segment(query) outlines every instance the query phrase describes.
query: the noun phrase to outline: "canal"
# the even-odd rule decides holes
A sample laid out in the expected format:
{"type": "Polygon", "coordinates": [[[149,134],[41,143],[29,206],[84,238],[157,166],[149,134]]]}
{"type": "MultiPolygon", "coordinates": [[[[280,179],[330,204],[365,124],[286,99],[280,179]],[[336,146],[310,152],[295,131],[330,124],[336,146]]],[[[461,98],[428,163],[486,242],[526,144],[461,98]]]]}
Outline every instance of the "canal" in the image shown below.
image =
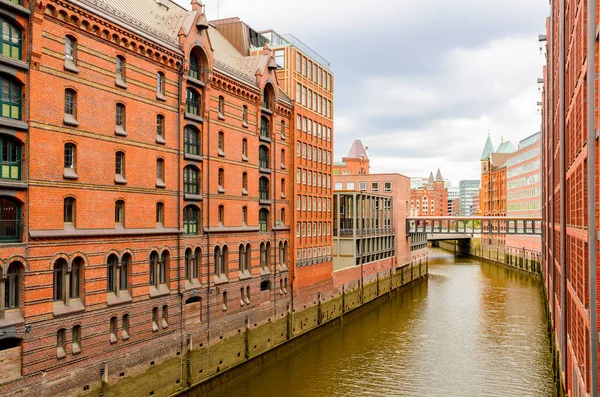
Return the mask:
{"type": "Polygon", "coordinates": [[[405,289],[388,299],[379,300],[367,311],[345,317],[343,326],[327,330],[260,367],[255,368],[207,395],[211,396],[248,397],[413,396],[553,396],[551,359],[539,282],[517,271],[471,259],[457,258],[439,249],[430,249],[429,278],[417,285],[405,289]]]}

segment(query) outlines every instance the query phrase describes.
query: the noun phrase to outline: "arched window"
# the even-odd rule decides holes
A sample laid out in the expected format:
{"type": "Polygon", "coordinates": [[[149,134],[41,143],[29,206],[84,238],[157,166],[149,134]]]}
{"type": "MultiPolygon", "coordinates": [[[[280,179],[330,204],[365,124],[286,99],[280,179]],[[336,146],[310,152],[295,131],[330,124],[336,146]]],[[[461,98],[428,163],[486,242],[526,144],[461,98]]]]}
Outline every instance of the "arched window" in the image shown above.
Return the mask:
{"type": "Polygon", "coordinates": [[[283,149],[281,149],[281,156],[280,161],[282,170],[283,169],[285,169],[286,165],[285,150],[283,149]]]}
{"type": "Polygon", "coordinates": [[[117,292],[117,279],[118,257],[112,253],[108,258],[107,265],[107,291],[115,293],[117,292]]]}
{"type": "Polygon", "coordinates": [[[201,155],[200,137],[199,132],[195,127],[191,126],[186,126],[184,129],[184,149],[185,153],[195,155],[201,155]]]}
{"type": "Polygon", "coordinates": [[[193,206],[188,206],[184,208],[184,235],[197,235],[199,227],[199,211],[197,207],[193,206]]]}
{"type": "Polygon", "coordinates": [[[159,267],[159,280],[158,280],[160,284],[166,284],[168,280],[169,259],[169,255],[168,251],[163,251],[162,255],[161,256],[159,267]]]}
{"type": "Polygon", "coordinates": [[[219,116],[223,118],[225,115],[225,101],[223,96],[219,96],[218,109],[219,116]]]}
{"type": "Polygon", "coordinates": [[[125,208],[125,202],[122,200],[117,200],[115,203],[115,223],[118,224],[123,224],[124,222],[125,208]]]}
{"type": "Polygon", "coordinates": [[[18,60],[22,60],[22,33],[20,29],[5,19],[0,19],[0,25],[2,41],[2,55],[18,60]]]}
{"type": "Polygon", "coordinates": [[[218,134],[218,153],[220,156],[224,156],[225,154],[224,146],[225,142],[224,132],[220,131],[218,134]]]}
{"type": "Polygon", "coordinates": [[[192,115],[200,116],[200,110],[201,98],[199,93],[195,90],[191,88],[186,88],[186,112],[192,115]]]}
{"type": "Polygon", "coordinates": [[[116,58],[115,62],[116,68],[116,77],[117,83],[125,84],[126,80],[125,70],[125,66],[126,62],[124,57],[120,55],[119,54],[116,58]]]}
{"type": "Polygon", "coordinates": [[[192,281],[193,277],[194,262],[194,258],[192,250],[189,247],[185,252],[185,276],[188,281],[192,281]]]}
{"type": "Polygon", "coordinates": [[[219,225],[223,225],[224,223],[224,214],[225,212],[224,207],[223,205],[219,205],[218,210],[218,221],[219,225]]]}
{"type": "Polygon", "coordinates": [[[269,169],[270,167],[269,150],[268,148],[264,146],[260,146],[259,149],[259,167],[265,169],[269,169]]]}
{"type": "Polygon", "coordinates": [[[202,252],[199,246],[195,249],[194,256],[194,260],[193,277],[196,279],[200,280],[202,261],[202,252]]]}
{"type": "Polygon", "coordinates": [[[15,140],[5,136],[0,136],[0,144],[1,148],[0,157],[1,162],[0,165],[0,179],[21,180],[21,172],[22,154],[21,144],[15,140]]]}
{"type": "Polygon", "coordinates": [[[75,198],[71,197],[66,197],[64,200],[64,223],[67,224],[74,224],[75,222],[76,216],[76,202],[75,198]]]}
{"type": "Polygon", "coordinates": [[[15,309],[19,307],[20,297],[21,281],[21,271],[22,265],[18,262],[12,262],[9,266],[7,271],[6,280],[4,281],[5,285],[4,309],[15,309]]]}
{"type": "Polygon", "coordinates": [[[239,270],[242,271],[247,271],[248,269],[246,258],[245,246],[246,245],[242,244],[239,246],[238,253],[238,260],[239,270]]]}
{"type": "Polygon", "coordinates": [[[67,169],[75,170],[76,168],[76,146],[72,143],[66,143],[64,146],[64,168],[67,169]]]}
{"type": "Polygon", "coordinates": [[[127,253],[122,256],[121,261],[121,265],[119,271],[119,290],[123,291],[128,290],[129,284],[129,275],[131,270],[132,262],[132,258],[130,254],[127,253]]]}
{"type": "Polygon", "coordinates": [[[65,122],[67,124],[76,122],[77,116],[77,94],[75,90],[69,88],[65,90],[65,99],[64,106],[65,122]]]}
{"type": "MultiPolygon", "coordinates": [[[[251,264],[252,266],[251,259],[251,251],[252,253],[251,245],[249,242],[247,245],[246,243],[245,254],[246,257],[245,262],[248,270],[252,269],[251,268],[251,264]]],[[[248,290],[248,294],[249,296],[249,292],[248,290]]]]}
{"type": "Polygon", "coordinates": [[[156,160],[156,181],[157,187],[164,187],[164,178],[165,174],[164,165],[164,159],[160,158],[156,160]]]}
{"type": "Polygon", "coordinates": [[[77,62],[77,43],[76,39],[72,36],[66,36],[65,39],[65,61],[72,62],[75,66],[77,62]]]}
{"type": "Polygon", "coordinates": [[[242,110],[242,119],[244,126],[247,126],[248,120],[248,107],[245,105],[243,105],[242,110]]]}
{"type": "Polygon", "coordinates": [[[165,118],[162,114],[158,114],[156,119],[157,133],[157,137],[162,138],[163,141],[165,137],[165,118]]]}
{"type": "Polygon", "coordinates": [[[214,266],[215,266],[214,270],[216,276],[222,276],[226,274],[226,252],[227,248],[226,246],[222,248],[217,246],[214,251],[214,266]]]}
{"type": "Polygon", "coordinates": [[[269,211],[264,208],[259,211],[259,222],[260,232],[268,232],[269,228],[268,229],[269,215],[269,211]]]}
{"type": "Polygon", "coordinates": [[[284,222],[286,221],[285,218],[285,208],[281,208],[280,215],[280,223],[283,225],[287,224],[284,222]]]}
{"type": "Polygon", "coordinates": [[[281,139],[285,139],[285,122],[283,119],[280,124],[281,128],[280,132],[281,138],[281,139]]]}
{"type": "Polygon", "coordinates": [[[285,266],[286,262],[286,258],[285,247],[283,242],[280,242],[279,245],[279,263],[281,266],[285,266]]]}
{"type": "Polygon", "coordinates": [[[248,221],[247,218],[248,213],[247,211],[247,207],[245,206],[243,207],[242,208],[242,223],[245,227],[246,226],[248,221]]]}
{"type": "Polygon", "coordinates": [[[165,74],[162,72],[157,72],[157,88],[156,86],[157,92],[157,96],[162,97],[164,97],[165,91],[165,74]]]}
{"type": "Polygon", "coordinates": [[[125,177],[125,153],[120,151],[117,151],[115,157],[115,174],[120,176],[125,177]]]}
{"type": "Polygon", "coordinates": [[[260,267],[264,269],[268,269],[269,263],[269,243],[264,243],[263,241],[260,246],[260,267]]]}
{"type": "Polygon", "coordinates": [[[199,171],[196,167],[192,166],[186,166],[184,169],[184,194],[191,194],[196,195],[200,194],[199,171]]]}
{"type": "Polygon", "coordinates": [[[153,251],[150,256],[149,263],[149,276],[150,280],[149,281],[151,286],[157,286],[158,284],[158,272],[159,256],[157,252],[153,251]]]}
{"type": "Polygon", "coordinates": [[[2,112],[1,116],[3,117],[20,120],[21,119],[22,99],[21,85],[7,76],[0,76],[0,83],[2,90],[0,100],[0,104],[2,112]]]}
{"type": "Polygon", "coordinates": [[[199,80],[200,80],[200,67],[198,59],[196,55],[192,53],[191,55],[190,53],[189,63],[189,67],[188,76],[194,79],[199,80]]]}
{"type": "Polygon", "coordinates": [[[247,161],[248,159],[248,143],[246,138],[243,138],[242,143],[242,160],[247,161]]]}
{"type": "Polygon", "coordinates": [[[160,202],[159,202],[157,203],[156,204],[156,223],[162,225],[164,224],[164,203],[160,202]]]}
{"type": "Polygon", "coordinates": [[[224,174],[225,172],[223,168],[219,168],[218,173],[218,188],[220,193],[224,193],[225,192],[224,183],[224,174]]]}
{"type": "Polygon", "coordinates": [[[269,119],[265,116],[261,116],[261,126],[260,135],[263,137],[270,138],[269,125],[269,119]]]}
{"type": "Polygon", "coordinates": [[[248,176],[246,172],[243,172],[242,175],[242,193],[247,194],[248,192],[248,176]]]}
{"type": "Polygon", "coordinates": [[[116,126],[121,128],[122,130],[126,130],[126,109],[125,105],[121,103],[117,103],[116,106],[116,126]]]}
{"type": "Polygon", "coordinates": [[[269,200],[270,197],[269,192],[269,179],[263,176],[259,180],[259,199],[262,200],[269,200]]]}
{"type": "Polygon", "coordinates": [[[67,263],[65,259],[61,258],[54,263],[53,273],[54,271],[53,282],[53,301],[66,301],[66,292],[67,270],[67,263]]]}
{"type": "Polygon", "coordinates": [[[285,185],[285,180],[286,179],[282,178],[280,184],[281,197],[285,197],[286,186],[285,185]]]}

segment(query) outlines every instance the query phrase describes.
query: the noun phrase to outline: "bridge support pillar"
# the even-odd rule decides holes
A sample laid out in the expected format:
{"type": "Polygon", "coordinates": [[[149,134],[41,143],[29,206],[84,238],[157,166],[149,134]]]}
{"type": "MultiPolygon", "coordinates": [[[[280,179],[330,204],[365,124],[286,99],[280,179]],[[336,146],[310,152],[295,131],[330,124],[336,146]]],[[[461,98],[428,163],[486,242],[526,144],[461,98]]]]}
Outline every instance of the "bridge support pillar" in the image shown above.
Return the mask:
{"type": "Polygon", "coordinates": [[[469,256],[471,253],[471,247],[470,240],[468,239],[462,239],[457,241],[456,250],[456,255],[461,256],[469,256]]]}

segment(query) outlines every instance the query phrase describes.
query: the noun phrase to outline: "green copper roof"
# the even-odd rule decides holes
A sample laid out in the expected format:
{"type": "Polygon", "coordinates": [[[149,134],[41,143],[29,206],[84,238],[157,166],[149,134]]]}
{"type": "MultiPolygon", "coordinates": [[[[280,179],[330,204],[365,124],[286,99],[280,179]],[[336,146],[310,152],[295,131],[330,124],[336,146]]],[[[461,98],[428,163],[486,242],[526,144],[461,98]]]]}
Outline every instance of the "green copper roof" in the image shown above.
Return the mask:
{"type": "Polygon", "coordinates": [[[502,142],[496,152],[499,153],[513,153],[517,150],[516,149],[513,144],[509,141],[505,141],[507,142],[502,142]]]}
{"type": "Polygon", "coordinates": [[[484,149],[482,154],[481,161],[487,160],[494,151],[494,148],[490,138],[489,135],[488,135],[484,149]]]}

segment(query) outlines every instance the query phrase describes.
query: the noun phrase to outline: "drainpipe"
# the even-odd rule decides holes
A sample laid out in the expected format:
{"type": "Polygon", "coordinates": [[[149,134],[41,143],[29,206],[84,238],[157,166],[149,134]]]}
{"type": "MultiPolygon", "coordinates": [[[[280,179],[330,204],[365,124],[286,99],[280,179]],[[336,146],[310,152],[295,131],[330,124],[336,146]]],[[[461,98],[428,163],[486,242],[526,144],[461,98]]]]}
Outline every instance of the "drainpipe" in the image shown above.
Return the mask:
{"type": "MultiPolygon", "coordinates": [[[[210,188],[211,184],[210,182],[211,178],[210,165],[211,165],[210,152],[204,151],[204,144],[202,147],[202,152],[207,154],[203,163],[203,169],[206,162],[207,167],[207,183],[206,196],[207,218],[206,223],[208,226],[208,230],[206,234],[207,266],[206,306],[207,332],[207,348],[210,352],[210,298],[211,294],[210,277],[210,268],[211,270],[210,260],[212,256],[210,249],[210,216],[211,212],[210,207],[211,199],[210,188]]],[[[203,135],[206,135],[207,139],[207,146],[210,151],[210,120],[211,118],[209,93],[205,87],[204,94],[204,106],[208,105],[208,112],[204,112],[207,116],[205,124],[207,128],[203,128],[203,135]]],[[[203,218],[201,227],[205,223],[203,218]]]]}
{"type": "Polygon", "coordinates": [[[565,104],[564,100],[565,92],[564,70],[565,56],[565,49],[564,45],[565,33],[565,0],[561,0],[559,14],[559,134],[560,144],[559,148],[560,196],[560,241],[561,247],[560,252],[561,274],[561,288],[560,292],[561,296],[561,323],[560,327],[561,345],[561,367],[565,375],[564,380],[566,384],[568,378],[566,364],[566,319],[566,240],[565,195],[565,130],[564,126],[565,120],[565,104]]]}
{"type": "Polygon", "coordinates": [[[588,0],[588,40],[587,57],[588,67],[587,74],[588,118],[587,122],[588,132],[588,193],[588,223],[589,241],[588,241],[590,292],[590,305],[589,309],[590,317],[591,363],[591,396],[598,396],[598,334],[597,330],[596,261],[596,184],[596,174],[595,167],[596,163],[595,134],[595,91],[596,81],[595,68],[596,26],[596,0],[588,0]]]}
{"type": "MultiPolygon", "coordinates": [[[[181,168],[182,164],[181,160],[183,151],[182,152],[181,137],[181,116],[182,118],[181,106],[183,83],[183,79],[185,63],[185,57],[183,58],[178,78],[179,84],[178,84],[177,127],[178,156],[177,179],[177,229],[181,228],[181,220],[182,214],[181,209],[181,168]]],[[[180,323],[181,345],[181,351],[184,352],[184,326],[183,322],[184,302],[184,297],[181,286],[181,256],[182,236],[181,231],[178,230],[177,235],[177,250],[178,254],[177,267],[178,273],[177,271],[178,292],[180,299],[180,323]]]]}

